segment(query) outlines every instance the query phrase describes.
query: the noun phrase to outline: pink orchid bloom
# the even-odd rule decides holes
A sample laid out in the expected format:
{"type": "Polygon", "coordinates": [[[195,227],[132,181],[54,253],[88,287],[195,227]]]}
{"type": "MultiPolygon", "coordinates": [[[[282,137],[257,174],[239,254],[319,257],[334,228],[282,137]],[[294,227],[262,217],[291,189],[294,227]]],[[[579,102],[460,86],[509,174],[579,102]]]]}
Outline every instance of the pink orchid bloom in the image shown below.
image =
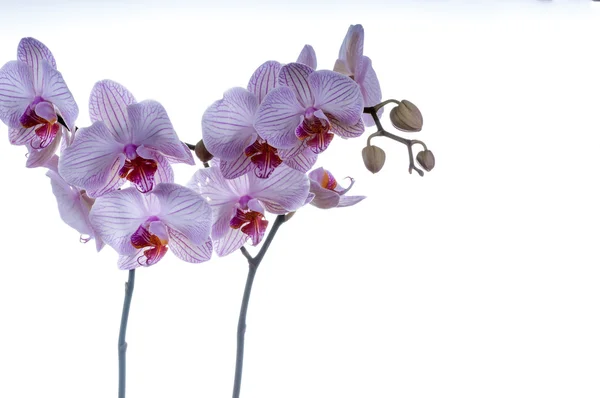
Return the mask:
{"type": "Polygon", "coordinates": [[[104,242],[96,234],[89,220],[89,214],[94,202],[85,192],[70,185],[54,170],[49,170],[46,174],[51,180],[52,191],[57,201],[60,216],[63,221],[81,234],[80,241],[86,244],[90,239],[95,239],[97,252],[104,248],[104,242]]]}
{"type": "Polygon", "coordinates": [[[132,95],[126,88],[110,80],[103,80],[94,86],[90,99],[90,116],[93,124],[89,127],[79,129],[71,145],[65,149],[59,161],[59,171],[68,183],[85,189],[91,197],[97,197],[114,190],[128,180],[142,192],[149,192],[159,182],[172,182],[174,177],[170,162],[182,162],[193,165],[194,161],[191,153],[185,144],[181,142],[173,128],[165,109],[156,101],[148,100],[137,103],[132,95]]]}
{"type": "Polygon", "coordinates": [[[346,138],[361,136],[365,129],[362,122],[363,102],[358,85],[349,77],[327,70],[315,71],[309,66],[298,63],[291,63],[282,67],[278,77],[278,86],[268,93],[259,107],[254,126],[259,135],[273,146],[287,151],[287,156],[293,156],[309,147],[314,154],[320,153],[326,149],[333,138],[334,134],[346,138]]]}
{"type": "Polygon", "coordinates": [[[120,269],[133,269],[137,267],[154,265],[171,249],[175,256],[186,262],[197,263],[206,261],[211,257],[212,247],[209,237],[211,222],[211,210],[205,199],[192,190],[173,183],[159,183],[150,193],[143,194],[133,187],[108,193],[97,199],[90,213],[90,222],[99,236],[120,254],[118,264],[120,269]]]}
{"type": "Polygon", "coordinates": [[[63,133],[68,134],[63,124],[72,132],[78,113],[78,107],[61,74],[56,69],[56,62],[51,52],[44,44],[33,38],[23,38],[18,45],[17,60],[6,63],[0,70],[0,118],[9,128],[9,141],[15,145],[27,145],[30,152],[26,163],[27,167],[40,167],[54,155],[63,133]]]}
{"type": "MultiPolygon", "coordinates": [[[[382,94],[378,78],[372,66],[371,60],[366,56],[363,55],[364,40],[364,30],[362,25],[351,25],[341,46],[338,57],[333,70],[350,77],[359,85],[364,102],[364,107],[370,107],[381,103],[382,98],[382,94]]],[[[366,125],[371,126],[375,125],[372,116],[365,114],[363,117],[366,125]]]]}
{"type": "Polygon", "coordinates": [[[188,185],[206,198],[213,211],[213,222],[211,235],[217,255],[225,256],[238,249],[250,238],[254,246],[261,242],[269,222],[265,218],[265,210],[275,214],[284,214],[296,210],[305,204],[309,193],[309,181],[305,174],[284,165],[276,168],[268,179],[257,178],[252,172],[234,179],[225,179],[219,167],[213,163],[213,167],[198,170],[188,185]]]}
{"type": "Polygon", "coordinates": [[[254,127],[255,116],[261,102],[269,92],[276,86],[281,64],[275,61],[267,61],[258,68],[253,74],[246,89],[240,87],[231,89],[224,93],[223,98],[212,104],[205,112],[202,119],[203,141],[208,151],[220,160],[219,165],[225,178],[232,179],[239,177],[251,171],[259,178],[268,178],[277,166],[284,164],[303,172],[308,171],[316,161],[316,156],[309,152],[303,152],[297,151],[291,154],[285,151],[279,151],[259,136],[254,127]]]}
{"type": "Polygon", "coordinates": [[[338,184],[333,175],[328,171],[321,167],[311,171],[308,175],[310,182],[310,192],[314,194],[314,198],[310,203],[319,208],[326,209],[336,207],[344,207],[351,206],[361,201],[367,197],[364,196],[344,196],[352,187],[355,181],[350,177],[351,182],[349,188],[341,188],[338,184]]]}

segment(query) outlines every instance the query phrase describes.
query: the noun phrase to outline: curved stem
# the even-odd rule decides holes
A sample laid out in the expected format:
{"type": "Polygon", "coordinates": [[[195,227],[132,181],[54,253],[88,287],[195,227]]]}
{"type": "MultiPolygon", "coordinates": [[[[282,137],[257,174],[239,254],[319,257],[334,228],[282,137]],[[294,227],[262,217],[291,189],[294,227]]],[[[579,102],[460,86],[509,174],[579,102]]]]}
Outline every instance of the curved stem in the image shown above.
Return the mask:
{"type": "Polygon", "coordinates": [[[243,363],[246,323],[246,318],[249,300],[252,286],[257,269],[258,268],[249,263],[249,269],[247,278],[238,322],[237,333],[237,339],[236,362],[233,397],[238,398],[240,395],[242,370],[243,368],[243,363]]]}
{"type": "Polygon", "coordinates": [[[236,362],[234,383],[233,394],[233,398],[239,398],[240,394],[242,374],[246,325],[246,319],[251,290],[256,272],[272,241],[278,229],[286,220],[286,215],[278,215],[270,231],[257,255],[252,258],[244,246],[240,249],[242,253],[248,260],[249,269],[239,316],[237,332],[237,339],[236,362]]]}
{"type": "Polygon", "coordinates": [[[118,398],[125,398],[126,374],[126,358],[127,344],[125,340],[128,318],[135,280],[135,269],[129,271],[128,280],[125,285],[125,295],[121,320],[118,343],[119,376],[119,383],[118,398]]]}

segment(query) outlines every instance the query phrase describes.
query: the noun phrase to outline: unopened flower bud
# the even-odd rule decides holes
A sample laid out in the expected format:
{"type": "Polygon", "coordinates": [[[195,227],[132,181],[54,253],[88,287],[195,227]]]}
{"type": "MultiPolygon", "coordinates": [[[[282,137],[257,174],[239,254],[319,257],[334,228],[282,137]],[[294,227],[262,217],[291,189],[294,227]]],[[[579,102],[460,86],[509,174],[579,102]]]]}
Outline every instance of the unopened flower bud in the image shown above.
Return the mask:
{"type": "Polygon", "coordinates": [[[367,169],[373,173],[379,172],[383,166],[385,162],[385,152],[381,148],[371,145],[369,145],[362,149],[362,155],[364,163],[367,169]]]}
{"type": "Polygon", "coordinates": [[[417,107],[414,104],[407,100],[402,100],[400,104],[390,111],[390,118],[392,123],[397,129],[408,132],[416,132],[421,131],[423,123],[423,118],[421,113],[417,107]]]}
{"type": "Polygon", "coordinates": [[[195,153],[198,158],[199,159],[203,162],[206,163],[211,160],[213,156],[206,148],[202,140],[201,140],[196,144],[195,149],[195,153]]]}
{"type": "Polygon", "coordinates": [[[417,162],[421,165],[422,168],[429,172],[430,171],[434,168],[435,164],[435,159],[433,154],[432,151],[428,150],[424,150],[424,151],[419,152],[416,157],[417,162]]]}

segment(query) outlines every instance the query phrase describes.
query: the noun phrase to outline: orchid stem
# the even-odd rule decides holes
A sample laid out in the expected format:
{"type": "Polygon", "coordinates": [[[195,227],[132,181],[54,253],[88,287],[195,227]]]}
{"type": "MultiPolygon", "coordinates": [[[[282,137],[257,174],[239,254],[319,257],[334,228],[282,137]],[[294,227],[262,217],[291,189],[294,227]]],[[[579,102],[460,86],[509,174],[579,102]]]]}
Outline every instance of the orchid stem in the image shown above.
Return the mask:
{"type": "Polygon", "coordinates": [[[257,255],[253,258],[244,247],[240,249],[242,253],[248,260],[249,270],[244,291],[240,312],[237,331],[237,343],[236,360],[235,375],[233,393],[233,398],[239,398],[240,394],[242,374],[244,350],[244,342],[246,327],[246,318],[251,291],[256,272],[278,229],[286,220],[286,215],[278,215],[270,231],[257,255]]]}
{"type": "Polygon", "coordinates": [[[119,389],[118,398],[125,398],[126,376],[126,358],[127,344],[125,340],[128,318],[135,280],[135,269],[129,271],[128,280],[125,285],[125,295],[121,320],[118,343],[119,376],[119,389]]]}

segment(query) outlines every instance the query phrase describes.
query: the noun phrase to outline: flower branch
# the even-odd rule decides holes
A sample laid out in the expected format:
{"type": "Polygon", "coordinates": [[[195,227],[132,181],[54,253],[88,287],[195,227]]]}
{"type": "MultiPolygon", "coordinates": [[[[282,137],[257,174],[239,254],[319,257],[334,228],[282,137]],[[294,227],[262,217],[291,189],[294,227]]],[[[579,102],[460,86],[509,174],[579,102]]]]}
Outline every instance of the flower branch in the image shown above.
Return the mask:
{"type": "Polygon", "coordinates": [[[257,255],[252,257],[243,245],[240,249],[248,261],[249,269],[240,311],[237,332],[237,341],[236,362],[234,383],[233,394],[233,398],[238,398],[240,394],[243,364],[244,348],[244,340],[246,328],[246,320],[248,305],[254,278],[258,267],[267,251],[277,231],[281,225],[290,218],[286,215],[278,215],[270,231],[257,255]]]}
{"type": "Polygon", "coordinates": [[[135,281],[135,269],[130,269],[128,275],[128,280],[125,284],[125,295],[121,320],[118,343],[119,378],[118,397],[121,398],[125,398],[126,378],[126,358],[127,344],[125,340],[129,313],[135,281]]]}
{"type": "Polygon", "coordinates": [[[415,166],[413,150],[413,145],[421,145],[424,149],[417,154],[416,159],[420,166],[427,171],[431,171],[435,164],[435,159],[432,152],[428,149],[425,143],[419,140],[409,139],[404,138],[384,130],[377,112],[387,104],[392,103],[398,104],[390,113],[390,118],[394,126],[400,130],[408,132],[417,132],[421,130],[423,122],[422,115],[416,106],[407,100],[399,101],[390,99],[371,107],[365,107],[363,112],[372,117],[378,130],[367,138],[367,145],[363,150],[363,158],[365,165],[371,172],[376,173],[382,168],[385,161],[385,152],[381,149],[371,144],[371,139],[375,137],[386,137],[401,143],[407,147],[409,158],[409,166],[408,170],[411,175],[413,170],[417,172],[420,176],[424,176],[424,171],[415,166]]]}

